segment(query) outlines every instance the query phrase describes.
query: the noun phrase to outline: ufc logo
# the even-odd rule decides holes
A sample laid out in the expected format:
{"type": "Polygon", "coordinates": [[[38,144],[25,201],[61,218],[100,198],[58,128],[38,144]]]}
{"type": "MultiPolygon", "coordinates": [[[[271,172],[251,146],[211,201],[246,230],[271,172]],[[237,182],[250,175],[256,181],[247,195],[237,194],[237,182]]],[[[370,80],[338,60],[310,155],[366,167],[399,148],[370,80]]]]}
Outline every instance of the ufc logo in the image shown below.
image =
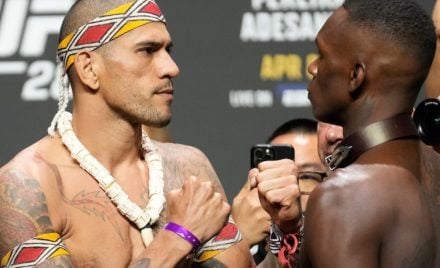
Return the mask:
{"type": "Polygon", "coordinates": [[[43,55],[46,45],[48,36],[52,34],[57,34],[65,14],[74,1],[72,0],[0,0],[1,13],[0,24],[0,57],[5,58],[17,55],[23,57],[37,57],[43,55]]]}
{"type": "Polygon", "coordinates": [[[74,2],[74,0],[0,0],[0,75],[27,75],[27,78],[22,86],[21,93],[22,100],[27,101],[45,101],[50,98],[57,99],[58,93],[58,81],[56,76],[55,51],[49,53],[49,57],[43,58],[47,47],[48,36],[57,35],[65,14],[74,2]]]}

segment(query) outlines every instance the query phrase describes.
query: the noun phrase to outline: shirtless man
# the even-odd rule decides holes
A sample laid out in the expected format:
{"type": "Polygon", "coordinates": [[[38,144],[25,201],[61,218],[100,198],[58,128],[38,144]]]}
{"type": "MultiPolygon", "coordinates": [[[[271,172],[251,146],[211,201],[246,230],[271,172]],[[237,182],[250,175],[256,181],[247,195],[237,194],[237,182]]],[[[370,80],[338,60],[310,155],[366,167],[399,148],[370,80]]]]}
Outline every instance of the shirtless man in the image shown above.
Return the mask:
{"type": "Polygon", "coordinates": [[[308,68],[313,78],[309,86],[309,95],[315,116],[318,120],[342,126],[344,130],[344,138],[330,158],[330,164],[333,171],[328,179],[319,185],[309,198],[304,227],[305,236],[301,248],[301,262],[304,267],[435,267],[436,249],[437,244],[429,202],[421,186],[429,181],[428,171],[421,163],[423,157],[420,149],[426,147],[418,140],[416,130],[412,122],[411,113],[419,90],[429,71],[435,51],[435,34],[431,19],[414,1],[398,0],[347,0],[328,19],[316,38],[319,56],[308,68]]]}
{"type": "Polygon", "coordinates": [[[306,267],[433,267],[436,254],[436,241],[429,203],[425,198],[421,185],[426,178],[426,173],[421,163],[420,143],[410,116],[419,90],[427,75],[435,52],[435,39],[434,28],[428,15],[414,1],[400,0],[348,0],[332,14],[318,34],[316,40],[319,56],[308,68],[313,78],[309,85],[309,95],[315,116],[318,120],[342,126],[344,130],[344,138],[330,158],[330,166],[334,170],[328,179],[314,190],[309,199],[304,228],[305,234],[301,252],[301,263],[306,267]]]}
{"type": "MultiPolygon", "coordinates": [[[[75,3],[66,16],[61,30],[58,54],[63,70],[59,109],[49,130],[50,137],[45,137],[21,152],[0,170],[0,244],[1,266],[17,267],[14,265],[72,267],[173,267],[179,264],[188,266],[193,262],[202,267],[248,267],[252,261],[247,247],[234,224],[227,221],[230,210],[222,187],[210,163],[204,154],[192,147],[176,144],[152,142],[142,131],[142,124],[155,127],[166,126],[170,120],[173,95],[172,78],[178,75],[179,69],[169,54],[172,44],[162,13],[156,3],[150,0],[129,1],[125,0],[80,0],[75,3]],[[65,112],[67,106],[69,81],[72,87],[74,99],[72,114],[65,112]]],[[[283,177],[284,168],[269,174],[283,177]]]]}

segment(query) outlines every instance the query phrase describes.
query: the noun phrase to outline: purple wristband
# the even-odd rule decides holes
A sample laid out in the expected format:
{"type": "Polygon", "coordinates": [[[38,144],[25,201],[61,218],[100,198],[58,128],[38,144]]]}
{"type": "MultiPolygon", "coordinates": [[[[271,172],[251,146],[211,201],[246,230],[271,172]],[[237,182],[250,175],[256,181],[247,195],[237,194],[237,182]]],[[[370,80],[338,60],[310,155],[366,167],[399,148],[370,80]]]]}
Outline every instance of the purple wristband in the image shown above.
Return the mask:
{"type": "Polygon", "coordinates": [[[201,244],[200,240],[188,230],[182,226],[172,222],[169,222],[165,224],[164,229],[172,232],[176,234],[184,239],[191,244],[193,249],[191,250],[193,251],[197,250],[200,246],[201,244]]]}

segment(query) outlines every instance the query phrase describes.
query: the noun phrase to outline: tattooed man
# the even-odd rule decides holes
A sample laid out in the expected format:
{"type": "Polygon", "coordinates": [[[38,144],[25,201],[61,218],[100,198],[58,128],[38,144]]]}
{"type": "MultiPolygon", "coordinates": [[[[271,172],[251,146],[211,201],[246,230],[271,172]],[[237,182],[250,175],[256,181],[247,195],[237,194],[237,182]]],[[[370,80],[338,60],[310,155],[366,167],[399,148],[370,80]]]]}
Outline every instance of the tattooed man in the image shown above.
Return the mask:
{"type": "MultiPolygon", "coordinates": [[[[69,10],[62,25],[57,53],[61,68],[60,75],[61,80],[59,108],[49,128],[49,136],[43,138],[21,152],[0,170],[0,250],[2,267],[44,266],[71,267],[167,267],[182,266],[221,267],[247,267],[253,264],[248,249],[229,214],[230,210],[224,191],[209,161],[203,153],[192,147],[178,144],[153,142],[142,130],[142,125],[157,127],[165,126],[170,122],[174,88],[171,80],[179,74],[179,68],[170,56],[172,41],[166,27],[165,19],[158,5],[152,0],[78,0],[69,10]],[[71,86],[73,94],[72,114],[66,111],[71,86]]],[[[271,173],[273,177],[285,175],[287,169],[271,173]]]]}

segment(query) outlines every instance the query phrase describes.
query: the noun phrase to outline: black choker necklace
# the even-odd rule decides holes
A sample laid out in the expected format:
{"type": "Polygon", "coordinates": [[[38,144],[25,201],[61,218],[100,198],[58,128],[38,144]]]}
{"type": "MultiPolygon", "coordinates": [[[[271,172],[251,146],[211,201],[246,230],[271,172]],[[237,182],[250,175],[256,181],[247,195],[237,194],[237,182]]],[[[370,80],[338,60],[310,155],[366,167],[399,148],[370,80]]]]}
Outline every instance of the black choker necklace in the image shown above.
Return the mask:
{"type": "Polygon", "coordinates": [[[398,139],[413,138],[418,138],[417,131],[412,118],[406,114],[401,114],[382,121],[373,123],[358,131],[350,135],[346,138],[338,145],[333,153],[325,158],[327,164],[331,170],[349,165],[354,161],[362,154],[373,147],[386,142],[398,139]]]}

